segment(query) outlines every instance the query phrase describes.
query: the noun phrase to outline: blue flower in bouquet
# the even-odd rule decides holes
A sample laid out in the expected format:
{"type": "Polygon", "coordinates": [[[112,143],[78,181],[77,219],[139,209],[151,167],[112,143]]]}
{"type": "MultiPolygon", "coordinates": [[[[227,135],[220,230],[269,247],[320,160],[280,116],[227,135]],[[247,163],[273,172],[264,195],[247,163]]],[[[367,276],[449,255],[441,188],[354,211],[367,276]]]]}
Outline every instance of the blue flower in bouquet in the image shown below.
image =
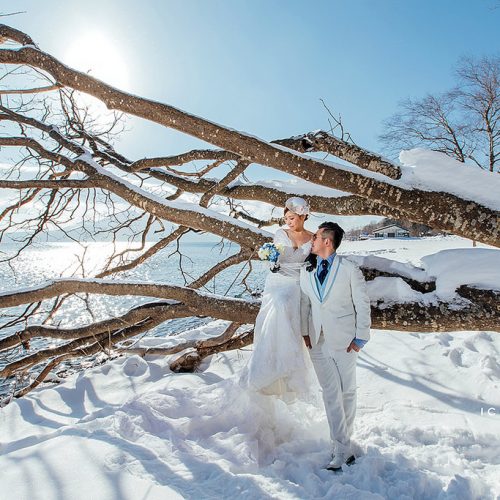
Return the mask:
{"type": "Polygon", "coordinates": [[[258,251],[258,255],[261,260],[268,260],[275,265],[270,269],[276,271],[279,269],[279,265],[276,264],[280,255],[283,250],[283,246],[279,244],[265,243],[258,251]]]}

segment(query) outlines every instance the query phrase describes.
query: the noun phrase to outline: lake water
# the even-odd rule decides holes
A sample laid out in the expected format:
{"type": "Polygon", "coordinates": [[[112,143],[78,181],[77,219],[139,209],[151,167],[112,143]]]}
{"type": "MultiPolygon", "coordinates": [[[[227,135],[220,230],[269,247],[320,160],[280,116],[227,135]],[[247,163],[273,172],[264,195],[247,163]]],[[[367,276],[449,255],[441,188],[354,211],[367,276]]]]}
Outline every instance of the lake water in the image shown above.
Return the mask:
{"type": "MultiPolygon", "coordinates": [[[[100,242],[84,243],[85,249],[77,243],[43,243],[29,249],[10,264],[5,262],[0,263],[0,291],[6,292],[24,287],[38,286],[51,279],[63,277],[91,277],[98,273],[112,250],[112,244],[100,242]]],[[[181,285],[185,285],[201,275],[215,264],[238,251],[238,246],[227,244],[223,247],[210,243],[188,243],[181,245],[182,257],[171,253],[175,251],[175,246],[169,246],[135,269],[116,275],[116,280],[122,279],[181,285]]],[[[111,297],[98,295],[89,297],[88,301],[91,306],[93,317],[87,312],[84,297],[73,296],[67,301],[54,317],[53,324],[59,323],[62,328],[71,328],[123,314],[132,307],[143,303],[158,300],[145,297],[111,297]]],[[[208,284],[206,290],[214,293],[235,297],[250,297],[249,293],[240,282],[249,269],[249,263],[243,263],[225,270],[213,281],[208,284]],[[235,283],[231,285],[240,271],[242,271],[235,283]]],[[[165,336],[198,326],[210,320],[194,317],[167,321],[147,333],[148,336],[165,336]]],[[[253,292],[262,291],[268,263],[252,261],[252,270],[247,279],[247,284],[253,292]]],[[[30,352],[43,347],[57,346],[59,342],[53,339],[33,339],[30,352]]],[[[2,325],[12,319],[9,315],[23,311],[26,306],[0,311],[2,325]]],[[[0,354],[0,368],[18,357],[28,354],[20,349],[8,357],[0,354]]],[[[22,329],[22,325],[0,329],[0,339],[22,329]]],[[[10,244],[2,244],[0,258],[13,254],[14,247],[10,244]]],[[[0,381],[0,394],[5,392],[11,382],[0,381]]],[[[32,324],[40,324],[43,318],[39,317],[29,321],[32,324]]],[[[116,245],[119,250],[127,248],[128,244],[121,242],[116,245]]],[[[66,367],[79,367],[79,362],[69,362],[66,367]]]]}

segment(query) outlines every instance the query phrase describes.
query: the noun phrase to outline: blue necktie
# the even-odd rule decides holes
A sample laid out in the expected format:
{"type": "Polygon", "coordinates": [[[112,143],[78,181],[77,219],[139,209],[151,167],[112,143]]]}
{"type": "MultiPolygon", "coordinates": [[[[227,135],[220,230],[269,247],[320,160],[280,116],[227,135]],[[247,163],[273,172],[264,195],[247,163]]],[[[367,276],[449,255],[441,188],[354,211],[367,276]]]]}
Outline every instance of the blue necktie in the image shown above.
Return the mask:
{"type": "Polygon", "coordinates": [[[321,269],[318,275],[318,279],[321,285],[324,281],[328,273],[329,265],[329,264],[328,260],[324,259],[321,263],[321,269]]]}

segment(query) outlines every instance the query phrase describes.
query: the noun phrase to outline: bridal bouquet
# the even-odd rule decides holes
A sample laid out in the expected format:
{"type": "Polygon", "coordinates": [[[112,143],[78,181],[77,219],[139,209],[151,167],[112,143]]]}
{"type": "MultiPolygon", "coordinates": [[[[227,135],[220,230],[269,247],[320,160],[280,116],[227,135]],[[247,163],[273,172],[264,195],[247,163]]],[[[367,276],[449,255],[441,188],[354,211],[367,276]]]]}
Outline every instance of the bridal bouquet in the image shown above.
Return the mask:
{"type": "Polygon", "coordinates": [[[271,270],[273,272],[277,272],[280,267],[277,263],[279,256],[284,248],[281,244],[266,243],[257,251],[258,255],[261,260],[267,260],[272,263],[271,270]]]}

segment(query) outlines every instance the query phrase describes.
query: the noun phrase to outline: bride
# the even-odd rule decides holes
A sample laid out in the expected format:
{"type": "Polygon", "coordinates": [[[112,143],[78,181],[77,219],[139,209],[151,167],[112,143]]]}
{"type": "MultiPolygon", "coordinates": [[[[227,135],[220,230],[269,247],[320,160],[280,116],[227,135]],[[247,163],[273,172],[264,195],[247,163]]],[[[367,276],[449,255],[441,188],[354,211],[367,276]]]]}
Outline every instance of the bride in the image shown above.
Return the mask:
{"type": "Polygon", "coordinates": [[[299,272],[311,250],[312,234],[303,227],[309,213],[309,206],[304,198],[292,197],[285,202],[284,216],[287,229],[279,228],[274,237],[273,243],[283,248],[278,260],[279,270],[268,274],[262,298],[261,307],[255,322],[253,351],[252,356],[241,377],[241,384],[252,390],[268,395],[275,395],[293,398],[295,394],[306,394],[309,390],[311,373],[300,327],[300,297],[299,272]]]}

